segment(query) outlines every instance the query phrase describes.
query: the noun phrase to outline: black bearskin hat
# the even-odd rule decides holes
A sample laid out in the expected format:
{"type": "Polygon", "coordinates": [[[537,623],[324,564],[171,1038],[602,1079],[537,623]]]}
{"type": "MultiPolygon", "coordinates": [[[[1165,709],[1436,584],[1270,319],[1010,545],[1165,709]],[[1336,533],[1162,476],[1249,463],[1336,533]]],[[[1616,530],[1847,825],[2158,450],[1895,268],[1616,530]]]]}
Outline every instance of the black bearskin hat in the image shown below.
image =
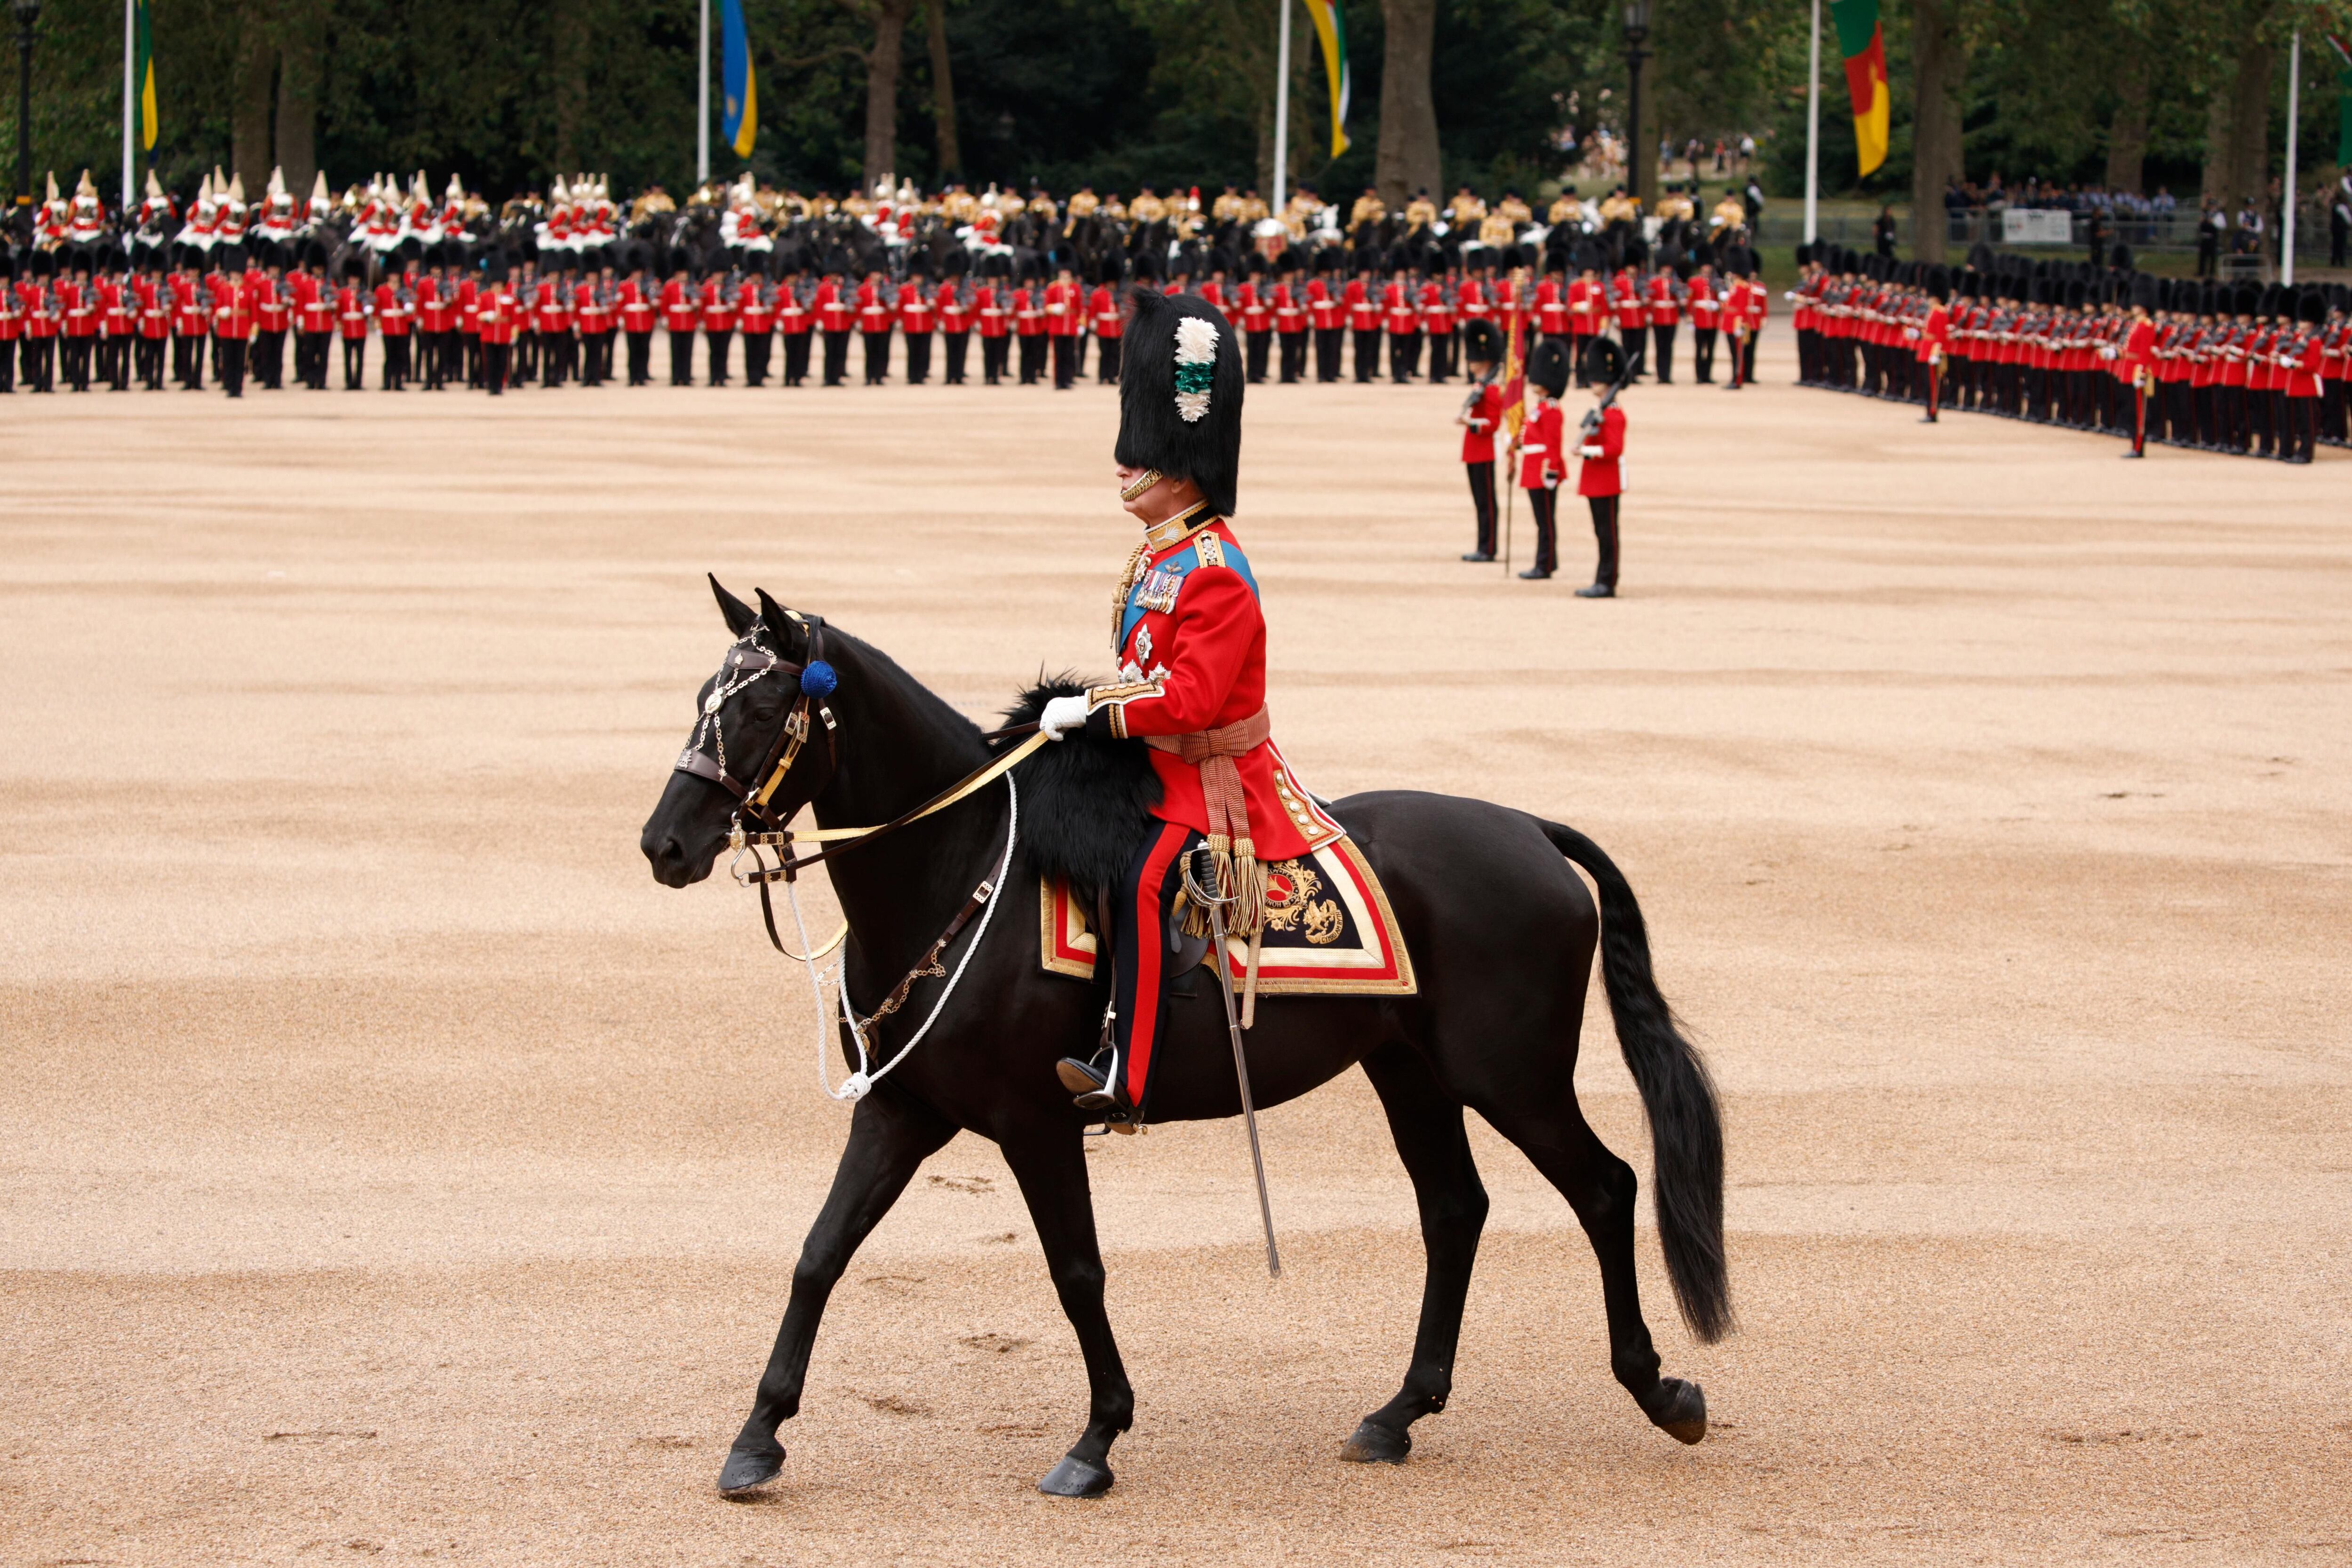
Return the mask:
{"type": "Polygon", "coordinates": [[[949,250],[941,263],[941,277],[950,279],[962,279],[970,270],[970,253],[961,246],[949,250]]]}
{"type": "Polygon", "coordinates": [[[1213,513],[1228,517],[1235,508],[1245,375],[1237,334],[1223,314],[1198,296],[1164,294],[1149,287],[1133,289],[1134,313],[1126,329],[1120,379],[1121,418],[1114,458],[1123,467],[1157,469],[1170,479],[1188,479],[1198,484],[1213,513]]]}
{"type": "Polygon", "coordinates": [[[2296,319],[2305,323],[2320,323],[2325,321],[2326,313],[2325,300],[2317,288],[2307,286],[2301,290],[2295,313],[2296,319]]]}
{"type": "Polygon", "coordinates": [[[1501,331],[1493,321],[1481,318],[1472,318],[1462,324],[1460,331],[1461,350],[1465,361],[1499,363],[1504,354],[1501,331]]]}
{"type": "Polygon", "coordinates": [[[1569,355],[1563,344],[1557,338],[1548,338],[1538,345],[1528,360],[1525,374],[1528,382],[1555,397],[1563,395],[1570,378],[1569,355]]]}
{"type": "MultiPolygon", "coordinates": [[[[1582,356],[1582,374],[1587,382],[1614,384],[1623,376],[1627,363],[1626,353],[1616,341],[1603,337],[1595,337],[1588,344],[1582,356]]],[[[1538,379],[1538,383],[1555,396],[1559,396],[1565,384],[1566,354],[1560,356],[1559,384],[1538,379]]],[[[1537,379],[1531,367],[1530,379],[1537,379]]]]}

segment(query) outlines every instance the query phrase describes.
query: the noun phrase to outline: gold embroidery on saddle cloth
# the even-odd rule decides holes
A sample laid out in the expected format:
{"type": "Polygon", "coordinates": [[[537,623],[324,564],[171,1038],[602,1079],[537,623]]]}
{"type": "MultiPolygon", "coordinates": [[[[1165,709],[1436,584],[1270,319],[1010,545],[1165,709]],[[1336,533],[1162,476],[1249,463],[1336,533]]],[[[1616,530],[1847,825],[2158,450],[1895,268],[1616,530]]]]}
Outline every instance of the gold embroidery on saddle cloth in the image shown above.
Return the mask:
{"type": "Polygon", "coordinates": [[[1321,875],[1301,859],[1295,858],[1269,865],[1265,872],[1266,931],[1286,933],[1303,926],[1307,941],[1313,945],[1328,945],[1338,940],[1344,928],[1344,917],[1337,900],[1317,900],[1316,895],[1324,889],[1321,875]]]}

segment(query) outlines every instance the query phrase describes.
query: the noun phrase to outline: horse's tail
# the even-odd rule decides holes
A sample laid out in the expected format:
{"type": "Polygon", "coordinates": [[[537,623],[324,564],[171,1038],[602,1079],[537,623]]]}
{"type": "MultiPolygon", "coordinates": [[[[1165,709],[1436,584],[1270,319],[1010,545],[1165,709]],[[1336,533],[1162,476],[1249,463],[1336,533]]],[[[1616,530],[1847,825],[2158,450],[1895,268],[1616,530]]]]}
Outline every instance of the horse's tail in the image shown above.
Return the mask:
{"type": "Polygon", "coordinates": [[[1654,1207],[1669,1274],[1684,1320],[1699,1341],[1713,1342],[1733,1329],[1723,1235],[1723,1143],[1717,1094],[1708,1070],[1694,1046],[1680,1032],[1675,1016],[1655,984],[1643,912],[1622,873],[1596,844],[1572,828],[1544,821],[1542,830],[1559,851],[1591,876],[1600,892],[1601,974],[1624,1059],[1641,1092],[1652,1131],[1655,1179],[1654,1207]]]}

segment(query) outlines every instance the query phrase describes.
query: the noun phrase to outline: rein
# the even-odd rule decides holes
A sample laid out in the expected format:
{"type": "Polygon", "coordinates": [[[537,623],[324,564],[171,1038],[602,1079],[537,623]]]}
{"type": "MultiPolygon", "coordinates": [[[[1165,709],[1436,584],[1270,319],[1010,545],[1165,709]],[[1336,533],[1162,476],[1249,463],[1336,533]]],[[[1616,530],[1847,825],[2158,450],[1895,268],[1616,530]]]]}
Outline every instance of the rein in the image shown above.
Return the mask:
{"type": "Polygon", "coordinates": [[[1009,874],[1017,837],[1018,799],[1011,771],[1051,739],[1035,722],[985,732],[983,742],[1028,737],[978,770],[887,822],[865,827],[793,829],[789,824],[797,805],[777,821],[770,804],[812,734],[812,715],[824,725],[827,780],[838,765],[837,721],[824,700],[836,689],[839,678],[823,656],[823,619],[783,612],[806,631],[809,657],[803,664],[789,660],[760,644],[765,623],[755,621],[724,658],[695,731],[673,768],[720,784],[739,802],[729,829],[730,873],[740,885],[758,887],[764,927],[776,952],[807,964],[818,1010],[819,1084],[836,1100],[856,1101],[907,1057],[936,1021],[984,936],[997,892],[1009,874]],[[835,965],[841,1016],[856,1046],[860,1064],[836,1092],[828,1080],[824,1054],[827,1010],[819,963],[846,942],[847,919],[822,948],[812,949],[797,900],[797,872],[938,813],[970,797],[1002,776],[1007,784],[1011,810],[1005,849],[995,877],[980,882],[940,937],[861,1025],[847,997],[845,963],[835,965]],[[801,689],[776,738],[750,775],[756,786],[740,783],[727,768],[721,710],[726,700],[770,674],[797,676],[801,689]],[[948,976],[948,984],[923,1024],[895,1056],[877,1068],[871,1067],[866,1031],[902,1007],[918,980],[948,976]],[[803,951],[795,953],[782,943],[776,924],[770,889],[783,882],[803,951]],[[949,978],[941,956],[977,916],[982,929],[949,978]],[[803,842],[828,846],[812,854],[795,855],[791,847],[803,842]],[[746,829],[744,816],[768,826],[746,829]],[[769,866],[763,851],[773,851],[777,863],[769,866]],[[714,750],[702,749],[707,734],[714,750]],[[740,865],[747,851],[753,865],[740,865]]]}

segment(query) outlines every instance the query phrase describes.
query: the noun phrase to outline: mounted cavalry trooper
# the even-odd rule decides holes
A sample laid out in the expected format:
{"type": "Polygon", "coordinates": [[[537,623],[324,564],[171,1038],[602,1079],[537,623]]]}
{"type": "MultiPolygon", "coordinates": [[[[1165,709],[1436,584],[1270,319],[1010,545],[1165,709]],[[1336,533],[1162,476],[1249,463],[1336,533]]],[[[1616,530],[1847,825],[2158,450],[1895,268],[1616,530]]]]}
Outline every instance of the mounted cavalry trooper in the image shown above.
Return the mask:
{"type": "Polygon", "coordinates": [[[1172,958],[1209,930],[1202,909],[1181,905],[1188,870],[1204,890],[1236,899],[1228,929],[1244,941],[1263,930],[1265,863],[1304,857],[1343,832],[1291,772],[1272,741],[1265,696],[1265,626],[1255,577],[1233,530],[1245,371],[1239,339],[1226,318],[1202,299],[1137,289],[1120,380],[1122,421],[1114,455],[1121,503],[1144,527],[1115,593],[1114,649],[1121,660],[1118,682],[1050,701],[1040,727],[1056,741],[1078,729],[1097,739],[1144,739],[1161,789],[1154,827],[1136,848],[1113,900],[1113,992],[1108,1047],[1092,1060],[1063,1059],[1058,1073],[1081,1107],[1123,1123],[1143,1118],[1165,984],[1191,964],[1172,958]]]}

